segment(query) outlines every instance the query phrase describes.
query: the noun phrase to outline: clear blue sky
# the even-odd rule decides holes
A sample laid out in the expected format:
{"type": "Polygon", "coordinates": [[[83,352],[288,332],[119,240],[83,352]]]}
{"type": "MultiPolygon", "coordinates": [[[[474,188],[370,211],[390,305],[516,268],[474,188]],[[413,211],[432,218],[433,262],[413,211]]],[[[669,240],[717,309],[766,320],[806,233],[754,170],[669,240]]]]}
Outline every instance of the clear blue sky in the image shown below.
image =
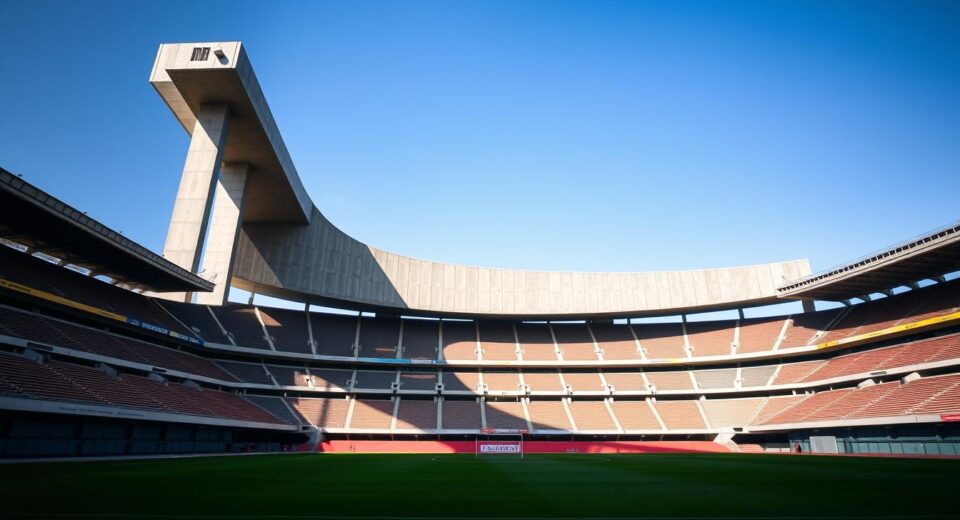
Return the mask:
{"type": "Polygon", "coordinates": [[[402,254],[479,265],[558,270],[665,270],[737,265],[807,257],[818,270],[960,218],[960,2],[805,2],[260,2],[43,2],[3,0],[0,13],[0,164],[157,251],[161,250],[189,138],[147,82],[157,46],[164,41],[243,40],[297,167],[316,204],[341,228],[365,242],[402,254]]]}

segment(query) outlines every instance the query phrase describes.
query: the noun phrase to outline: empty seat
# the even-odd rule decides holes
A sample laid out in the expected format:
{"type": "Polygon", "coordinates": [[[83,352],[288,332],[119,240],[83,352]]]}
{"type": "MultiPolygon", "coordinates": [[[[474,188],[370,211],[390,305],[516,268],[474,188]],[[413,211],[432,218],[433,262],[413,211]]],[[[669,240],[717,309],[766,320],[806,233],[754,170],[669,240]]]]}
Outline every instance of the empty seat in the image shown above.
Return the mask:
{"type": "Polygon", "coordinates": [[[523,376],[524,382],[531,392],[562,392],[564,389],[558,372],[554,370],[545,372],[533,371],[524,371],[523,376]]]}
{"type": "Polygon", "coordinates": [[[279,351],[308,354],[312,353],[309,337],[308,326],[308,314],[304,311],[296,311],[292,310],[260,307],[259,312],[265,328],[275,347],[279,351]]]}
{"type": "Polygon", "coordinates": [[[641,357],[637,342],[634,338],[629,325],[625,324],[601,323],[592,323],[590,327],[602,352],[604,360],[639,360],[641,357]]]}
{"type": "Polygon", "coordinates": [[[522,404],[517,401],[493,401],[487,400],[485,404],[486,427],[498,429],[528,429],[528,425],[524,416],[522,404]]]}
{"type": "Polygon", "coordinates": [[[635,401],[613,400],[611,405],[618,420],[621,426],[625,431],[646,430],[660,430],[662,429],[647,401],[635,401]]]}
{"type": "Polygon", "coordinates": [[[705,322],[688,322],[686,325],[687,337],[693,356],[719,356],[731,354],[734,335],[736,328],[736,321],[707,321],[705,322]]]}
{"type": "Polygon", "coordinates": [[[583,401],[575,400],[570,402],[570,411],[572,415],[578,431],[603,430],[607,431],[616,430],[616,426],[607,409],[604,401],[583,401]]]}
{"type": "Polygon", "coordinates": [[[379,429],[384,430],[390,428],[393,417],[394,404],[394,400],[379,400],[357,399],[355,402],[349,425],[349,429],[379,429]]]}
{"type": "Polygon", "coordinates": [[[396,430],[409,430],[409,429],[426,431],[437,429],[437,404],[433,399],[425,400],[417,400],[406,398],[402,398],[400,402],[397,413],[396,430]]]}
{"type": "Polygon", "coordinates": [[[519,323],[515,325],[523,360],[528,361],[557,361],[556,348],[548,325],[539,323],[519,323]]]}
{"type": "Polygon", "coordinates": [[[436,360],[438,356],[439,336],[439,321],[433,320],[406,319],[404,323],[403,330],[402,351],[401,356],[408,359],[425,360],[436,360]]]}
{"type": "Polygon", "coordinates": [[[354,349],[356,338],[358,317],[316,313],[310,313],[311,325],[316,345],[316,353],[320,355],[344,357],[355,357],[354,349]]]}
{"type": "Polygon", "coordinates": [[[478,430],[482,427],[480,403],[474,400],[457,400],[443,399],[442,425],[443,429],[450,430],[478,430]]]}
{"type": "Polygon", "coordinates": [[[288,403],[292,405],[297,412],[313,425],[324,429],[335,428],[344,428],[350,403],[347,398],[287,398],[288,403]]]}
{"type": "Polygon", "coordinates": [[[446,321],[441,321],[442,348],[443,358],[446,360],[477,360],[477,344],[476,327],[474,322],[446,321]]]}
{"type": "Polygon", "coordinates": [[[575,372],[565,371],[563,375],[564,382],[571,387],[574,392],[602,392],[606,391],[603,381],[597,371],[579,372],[575,372]]]}
{"type": "Polygon", "coordinates": [[[590,332],[586,324],[568,323],[556,323],[551,324],[555,337],[557,346],[562,356],[565,361],[594,361],[598,359],[596,352],[596,347],[590,332]]]}
{"type": "Polygon", "coordinates": [[[384,318],[360,318],[359,356],[373,358],[397,358],[398,348],[400,336],[400,320],[384,318]]]}
{"type": "Polygon", "coordinates": [[[696,402],[689,400],[682,400],[668,401],[658,400],[655,404],[656,409],[668,430],[697,430],[706,428],[696,402]]]}
{"type": "Polygon", "coordinates": [[[530,421],[533,427],[534,431],[553,430],[560,430],[571,431],[573,430],[562,402],[554,400],[545,401],[541,400],[531,400],[527,405],[530,415],[530,421]]]}
{"type": "Polygon", "coordinates": [[[633,329],[648,359],[663,359],[686,358],[684,346],[682,323],[650,323],[648,324],[634,324],[633,329]]]}
{"type": "Polygon", "coordinates": [[[435,392],[439,378],[437,372],[427,372],[401,371],[400,376],[400,384],[399,389],[402,391],[424,391],[435,392]]]}
{"type": "Polygon", "coordinates": [[[517,345],[512,323],[506,322],[478,322],[481,355],[484,360],[492,360],[517,361],[517,345]]]}

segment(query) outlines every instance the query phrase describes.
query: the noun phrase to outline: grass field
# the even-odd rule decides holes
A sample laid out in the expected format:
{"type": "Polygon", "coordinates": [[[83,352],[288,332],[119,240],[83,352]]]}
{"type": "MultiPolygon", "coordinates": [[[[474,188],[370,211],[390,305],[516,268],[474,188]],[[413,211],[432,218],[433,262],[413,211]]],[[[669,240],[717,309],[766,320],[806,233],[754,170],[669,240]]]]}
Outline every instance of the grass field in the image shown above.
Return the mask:
{"type": "Polygon", "coordinates": [[[528,455],[526,459],[506,458],[474,459],[473,455],[409,455],[309,454],[129,461],[82,462],[0,465],[0,517],[119,518],[542,518],[953,518],[960,493],[960,461],[794,456],[701,454],[635,455],[528,455]]]}

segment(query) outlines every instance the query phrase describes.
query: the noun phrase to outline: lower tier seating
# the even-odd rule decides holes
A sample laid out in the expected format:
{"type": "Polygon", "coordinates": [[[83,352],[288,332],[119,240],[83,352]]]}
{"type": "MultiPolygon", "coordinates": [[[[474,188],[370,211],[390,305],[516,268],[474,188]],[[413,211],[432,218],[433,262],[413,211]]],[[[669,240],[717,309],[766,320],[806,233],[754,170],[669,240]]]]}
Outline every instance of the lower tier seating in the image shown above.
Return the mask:
{"type": "Polygon", "coordinates": [[[91,403],[104,405],[245,421],[281,424],[289,422],[289,417],[275,415],[263,408],[235,394],[207,388],[197,388],[167,381],[126,374],[113,375],[110,371],[62,361],[41,362],[17,355],[0,353],[0,393],[38,399],[91,403]]]}

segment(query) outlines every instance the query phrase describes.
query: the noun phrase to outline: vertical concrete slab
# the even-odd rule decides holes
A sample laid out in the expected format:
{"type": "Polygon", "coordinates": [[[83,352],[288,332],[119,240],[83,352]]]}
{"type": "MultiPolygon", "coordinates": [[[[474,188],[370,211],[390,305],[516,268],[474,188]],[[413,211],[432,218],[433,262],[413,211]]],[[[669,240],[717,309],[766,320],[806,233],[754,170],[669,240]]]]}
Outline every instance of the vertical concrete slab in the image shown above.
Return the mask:
{"type": "MultiPolygon", "coordinates": [[[[215,190],[218,178],[229,125],[229,108],[223,104],[203,105],[198,114],[187,155],[163,251],[164,257],[181,267],[194,273],[198,270],[215,190]]],[[[191,293],[170,293],[164,297],[188,302],[191,293]]]]}
{"type": "Polygon", "coordinates": [[[227,300],[236,254],[237,245],[249,184],[249,164],[228,164],[223,166],[217,187],[207,246],[203,259],[203,274],[206,279],[214,281],[215,287],[211,293],[198,293],[198,303],[212,305],[224,305],[227,300]]]}

